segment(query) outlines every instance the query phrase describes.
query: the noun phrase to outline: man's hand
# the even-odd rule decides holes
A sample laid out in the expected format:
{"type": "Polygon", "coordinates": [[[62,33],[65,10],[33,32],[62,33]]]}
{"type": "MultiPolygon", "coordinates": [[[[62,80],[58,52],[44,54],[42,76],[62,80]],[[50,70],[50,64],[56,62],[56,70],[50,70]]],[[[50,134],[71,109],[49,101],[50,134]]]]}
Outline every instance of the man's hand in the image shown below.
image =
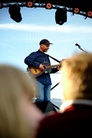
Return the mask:
{"type": "Polygon", "coordinates": [[[59,72],[60,71],[62,66],[62,62],[66,59],[62,59],[60,62],[60,64],[57,68],[59,72]]]}
{"type": "Polygon", "coordinates": [[[41,65],[40,63],[39,68],[42,72],[44,69],[44,65],[42,64],[41,65]]]}

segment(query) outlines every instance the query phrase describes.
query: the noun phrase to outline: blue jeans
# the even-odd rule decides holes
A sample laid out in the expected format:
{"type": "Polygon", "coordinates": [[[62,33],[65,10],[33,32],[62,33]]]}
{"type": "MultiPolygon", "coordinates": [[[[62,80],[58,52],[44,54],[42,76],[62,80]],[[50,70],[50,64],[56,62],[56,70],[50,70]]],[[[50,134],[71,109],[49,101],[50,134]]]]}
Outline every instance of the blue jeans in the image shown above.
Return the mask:
{"type": "Polygon", "coordinates": [[[50,95],[51,85],[45,85],[37,81],[38,87],[38,94],[36,102],[49,101],[50,101],[50,95]]]}

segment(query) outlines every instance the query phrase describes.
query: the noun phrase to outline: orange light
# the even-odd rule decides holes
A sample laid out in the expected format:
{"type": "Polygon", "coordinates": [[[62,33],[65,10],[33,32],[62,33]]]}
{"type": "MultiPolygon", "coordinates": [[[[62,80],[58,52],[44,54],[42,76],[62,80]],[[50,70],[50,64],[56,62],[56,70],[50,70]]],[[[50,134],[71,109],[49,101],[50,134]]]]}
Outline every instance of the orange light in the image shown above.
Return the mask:
{"type": "Polygon", "coordinates": [[[52,4],[51,3],[47,3],[46,5],[46,9],[51,9],[52,8],[52,4]]]}
{"type": "Polygon", "coordinates": [[[32,7],[33,6],[33,2],[29,1],[28,3],[27,1],[27,7],[32,7]]]}
{"type": "Polygon", "coordinates": [[[87,14],[87,16],[92,17],[92,11],[88,11],[87,14]]]}
{"type": "Polygon", "coordinates": [[[2,3],[0,3],[0,8],[2,8],[2,3]]]}
{"type": "Polygon", "coordinates": [[[74,8],[74,13],[78,14],[80,12],[79,8],[74,8]]]}

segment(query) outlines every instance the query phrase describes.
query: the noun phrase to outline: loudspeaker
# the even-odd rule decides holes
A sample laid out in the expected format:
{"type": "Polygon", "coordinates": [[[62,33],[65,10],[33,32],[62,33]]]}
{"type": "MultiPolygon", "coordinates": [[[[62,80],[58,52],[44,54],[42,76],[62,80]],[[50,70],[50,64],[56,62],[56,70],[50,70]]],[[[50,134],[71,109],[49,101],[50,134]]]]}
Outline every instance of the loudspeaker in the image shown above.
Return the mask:
{"type": "Polygon", "coordinates": [[[49,113],[47,112],[53,111],[57,112],[57,111],[54,106],[50,101],[43,101],[41,102],[35,102],[36,106],[44,113],[49,113]]]}

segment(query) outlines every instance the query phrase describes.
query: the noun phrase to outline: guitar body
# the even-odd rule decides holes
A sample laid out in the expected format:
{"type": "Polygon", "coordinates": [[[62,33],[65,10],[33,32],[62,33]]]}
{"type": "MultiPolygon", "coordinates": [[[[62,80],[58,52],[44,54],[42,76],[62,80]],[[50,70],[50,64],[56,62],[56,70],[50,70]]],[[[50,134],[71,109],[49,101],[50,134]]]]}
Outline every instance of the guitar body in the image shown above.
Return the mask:
{"type": "Polygon", "coordinates": [[[27,70],[31,72],[34,77],[37,77],[39,76],[44,72],[39,69],[40,68],[31,67],[27,70]]]}

